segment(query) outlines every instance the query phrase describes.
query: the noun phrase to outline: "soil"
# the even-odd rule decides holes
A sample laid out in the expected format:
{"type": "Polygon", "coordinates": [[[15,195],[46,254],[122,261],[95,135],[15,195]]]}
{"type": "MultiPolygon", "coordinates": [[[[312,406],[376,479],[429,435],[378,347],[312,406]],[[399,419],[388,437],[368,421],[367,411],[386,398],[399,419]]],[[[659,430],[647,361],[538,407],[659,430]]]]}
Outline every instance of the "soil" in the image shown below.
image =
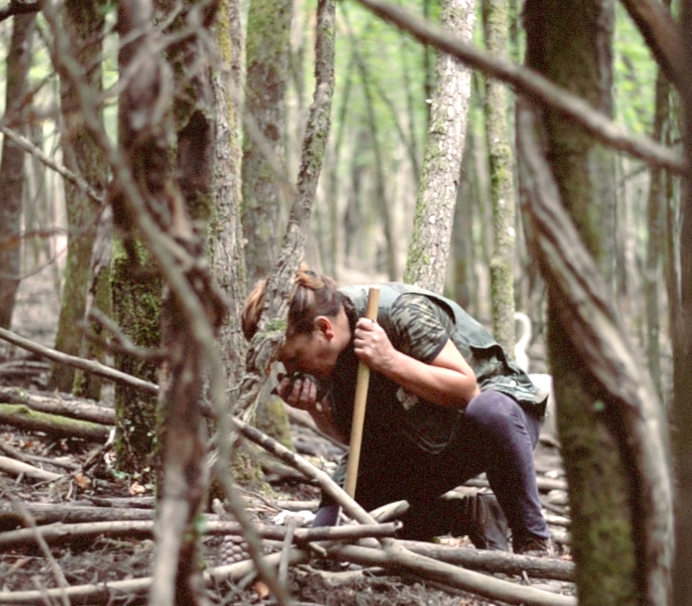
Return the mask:
{"type": "MultiPolygon", "coordinates": [[[[74,438],[58,438],[8,425],[0,425],[0,456],[25,458],[37,467],[63,475],[64,479],[50,483],[0,471],[0,597],[0,603],[81,604],[147,604],[146,592],[128,593],[121,597],[54,598],[45,597],[19,602],[20,592],[34,592],[48,587],[92,585],[143,578],[151,575],[154,547],[152,538],[137,532],[121,535],[104,533],[37,546],[36,541],[5,543],[2,536],[25,524],[19,523],[21,512],[33,511],[39,525],[43,524],[41,505],[58,517],[61,510],[75,512],[81,507],[124,508],[153,517],[154,498],[150,486],[142,486],[134,479],[119,476],[109,465],[109,453],[98,444],[74,438]],[[100,460],[84,474],[76,473],[96,454],[100,460]],[[15,520],[6,513],[13,509],[15,520]]],[[[494,603],[464,592],[443,588],[421,577],[318,559],[306,564],[289,567],[287,581],[294,604],[336,606],[487,606],[494,603]]],[[[12,331],[43,345],[52,346],[59,312],[58,295],[45,271],[23,281],[18,296],[12,331]]],[[[250,513],[258,521],[269,525],[289,505],[315,507],[319,489],[280,465],[267,472],[271,493],[244,492],[250,513]]],[[[0,386],[22,386],[31,393],[46,391],[49,365],[26,352],[5,345],[0,362],[0,386]]],[[[243,581],[210,582],[206,588],[209,604],[251,605],[275,603],[262,584],[247,578],[243,581]]],[[[339,453],[332,444],[297,422],[292,425],[295,447],[317,465],[329,470],[339,453]]],[[[240,539],[234,536],[206,535],[202,545],[202,556],[208,568],[230,563],[231,553],[241,551],[240,539]]],[[[535,453],[538,473],[549,478],[562,477],[559,451],[552,444],[541,444],[535,453]]],[[[523,584],[532,583],[559,593],[574,594],[571,583],[498,574],[501,578],[523,584]]],[[[546,514],[567,516],[562,493],[555,491],[542,493],[546,514]]],[[[557,555],[569,560],[565,527],[552,526],[557,555]]],[[[467,538],[445,538],[443,542],[474,550],[467,538]]],[[[231,519],[216,507],[222,519],[231,519]]]]}

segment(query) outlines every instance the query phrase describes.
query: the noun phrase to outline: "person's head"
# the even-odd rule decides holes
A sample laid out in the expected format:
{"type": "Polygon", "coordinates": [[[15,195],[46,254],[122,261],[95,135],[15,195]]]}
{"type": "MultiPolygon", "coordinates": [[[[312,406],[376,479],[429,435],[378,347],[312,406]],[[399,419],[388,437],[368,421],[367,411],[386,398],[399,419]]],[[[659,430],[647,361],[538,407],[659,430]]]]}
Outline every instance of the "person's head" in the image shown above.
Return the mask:
{"type": "MultiPolygon", "coordinates": [[[[343,296],[337,289],[334,279],[324,276],[320,276],[302,266],[296,272],[290,294],[286,340],[279,353],[278,360],[283,363],[289,374],[299,371],[309,372],[319,378],[330,375],[341,348],[334,346],[342,341],[334,338],[338,329],[335,323],[338,314],[342,307],[343,296]]],[[[256,333],[266,291],[266,278],[256,284],[246,301],[242,317],[242,328],[245,338],[249,341],[256,333]]]]}

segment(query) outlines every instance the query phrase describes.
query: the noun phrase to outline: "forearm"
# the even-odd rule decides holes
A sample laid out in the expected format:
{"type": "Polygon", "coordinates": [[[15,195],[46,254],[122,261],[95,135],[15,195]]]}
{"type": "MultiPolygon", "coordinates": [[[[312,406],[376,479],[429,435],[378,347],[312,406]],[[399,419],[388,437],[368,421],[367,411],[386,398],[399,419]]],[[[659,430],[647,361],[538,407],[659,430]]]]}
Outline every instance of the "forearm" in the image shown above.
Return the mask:
{"type": "Polygon", "coordinates": [[[474,374],[463,374],[458,369],[435,365],[435,361],[431,364],[427,364],[400,352],[396,352],[390,364],[377,370],[408,391],[430,402],[441,405],[455,408],[464,409],[470,400],[480,393],[474,374]]]}

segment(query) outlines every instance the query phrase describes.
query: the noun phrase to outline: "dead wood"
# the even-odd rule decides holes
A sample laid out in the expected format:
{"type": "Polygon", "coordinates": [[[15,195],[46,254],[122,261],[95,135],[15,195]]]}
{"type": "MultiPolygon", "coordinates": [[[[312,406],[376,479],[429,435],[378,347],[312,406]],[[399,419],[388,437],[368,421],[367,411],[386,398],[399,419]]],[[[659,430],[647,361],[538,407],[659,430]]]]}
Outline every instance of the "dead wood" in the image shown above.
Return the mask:
{"type": "MultiPolygon", "coordinates": [[[[70,524],[56,523],[38,526],[34,528],[23,528],[0,533],[0,550],[7,548],[35,544],[38,531],[47,544],[64,544],[73,542],[82,544],[85,538],[107,535],[111,537],[151,538],[154,528],[154,520],[130,520],[128,521],[111,521],[70,524]]],[[[293,542],[300,545],[315,541],[354,541],[358,539],[388,536],[393,536],[401,527],[401,523],[388,523],[386,524],[308,528],[294,528],[291,537],[293,542]]],[[[204,525],[205,535],[242,536],[242,528],[238,523],[221,521],[207,521],[204,525]]],[[[260,525],[256,526],[259,537],[282,542],[288,534],[289,527],[285,525],[260,525]]]]}
{"type": "MultiPolygon", "coordinates": [[[[560,595],[494,578],[414,554],[402,548],[400,554],[387,553],[378,549],[345,545],[332,547],[332,554],[344,561],[350,561],[363,565],[383,566],[400,574],[403,568],[422,577],[444,583],[451,587],[459,588],[510,604],[525,604],[529,606],[576,606],[577,602],[574,597],[560,595]],[[473,579],[473,588],[469,587],[468,579],[473,579]]],[[[69,587],[63,592],[68,598],[94,604],[108,603],[115,597],[143,595],[151,586],[151,577],[137,579],[69,587]]],[[[0,592],[0,602],[4,605],[45,603],[46,599],[62,597],[62,589],[48,589],[39,591],[0,592]]],[[[239,563],[209,569],[204,575],[207,581],[240,580],[256,573],[253,561],[247,560],[239,563]]],[[[294,548],[289,551],[287,562],[294,565],[308,562],[313,555],[307,550],[294,548]]],[[[281,559],[281,553],[274,553],[264,557],[265,564],[270,567],[276,567],[281,559]]]]}
{"type": "Polygon", "coordinates": [[[524,572],[533,577],[564,581],[573,581],[574,567],[573,562],[554,558],[540,558],[523,556],[501,551],[480,550],[466,547],[453,547],[445,545],[412,541],[401,541],[402,545],[414,553],[427,556],[439,561],[457,565],[468,569],[491,573],[499,573],[511,575],[516,574],[520,575],[524,572]]]}
{"type": "MultiPolygon", "coordinates": [[[[61,522],[66,524],[98,522],[134,521],[139,520],[152,520],[154,516],[154,511],[147,509],[104,507],[95,507],[87,505],[74,503],[65,504],[45,503],[33,503],[25,502],[24,507],[39,525],[61,522]]],[[[23,525],[23,518],[11,502],[2,500],[0,504],[0,529],[8,529],[23,525]]]]}
{"type": "Polygon", "coordinates": [[[108,438],[111,428],[100,424],[84,421],[63,416],[50,414],[34,410],[23,404],[0,404],[0,423],[10,425],[31,431],[39,431],[55,437],[74,437],[96,442],[102,442],[108,438]]]}
{"type": "Polygon", "coordinates": [[[41,469],[27,463],[8,458],[0,455],[0,471],[16,476],[24,476],[43,481],[55,481],[65,477],[60,474],[55,473],[41,469]]]}
{"type": "Polygon", "coordinates": [[[16,377],[21,378],[25,378],[33,376],[39,376],[44,373],[49,371],[49,366],[46,362],[31,360],[10,360],[0,364],[0,377],[6,380],[16,377]]]}
{"type": "Polygon", "coordinates": [[[24,389],[15,387],[0,387],[0,402],[25,405],[34,410],[88,421],[105,425],[115,425],[115,412],[113,408],[107,407],[88,400],[75,397],[68,394],[52,392],[28,391],[24,389]]]}
{"type": "Polygon", "coordinates": [[[67,457],[47,457],[25,453],[15,449],[0,441],[0,451],[4,452],[9,458],[31,465],[40,464],[47,464],[60,467],[74,471],[79,470],[79,466],[67,457]]]}
{"type": "Polygon", "coordinates": [[[69,355],[41,345],[0,327],[0,338],[33,353],[59,363],[71,365],[78,369],[86,371],[111,381],[120,383],[142,391],[142,392],[156,395],[158,391],[158,385],[137,378],[94,361],[87,360],[74,356],[69,355]]]}

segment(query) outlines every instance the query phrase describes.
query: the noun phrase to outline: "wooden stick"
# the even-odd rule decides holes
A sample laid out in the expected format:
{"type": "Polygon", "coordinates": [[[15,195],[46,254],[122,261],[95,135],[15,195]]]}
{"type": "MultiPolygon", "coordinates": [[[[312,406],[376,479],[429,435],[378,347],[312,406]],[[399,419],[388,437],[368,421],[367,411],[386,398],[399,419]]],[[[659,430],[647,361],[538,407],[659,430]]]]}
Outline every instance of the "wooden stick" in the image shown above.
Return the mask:
{"type": "MultiPolygon", "coordinates": [[[[358,366],[358,371],[353,414],[348,463],[345,484],[345,490],[350,497],[355,498],[355,492],[362,440],[363,427],[370,373],[370,368],[361,361],[358,366]]],[[[370,287],[369,292],[365,318],[376,321],[379,302],[379,287],[370,287]]]]}

